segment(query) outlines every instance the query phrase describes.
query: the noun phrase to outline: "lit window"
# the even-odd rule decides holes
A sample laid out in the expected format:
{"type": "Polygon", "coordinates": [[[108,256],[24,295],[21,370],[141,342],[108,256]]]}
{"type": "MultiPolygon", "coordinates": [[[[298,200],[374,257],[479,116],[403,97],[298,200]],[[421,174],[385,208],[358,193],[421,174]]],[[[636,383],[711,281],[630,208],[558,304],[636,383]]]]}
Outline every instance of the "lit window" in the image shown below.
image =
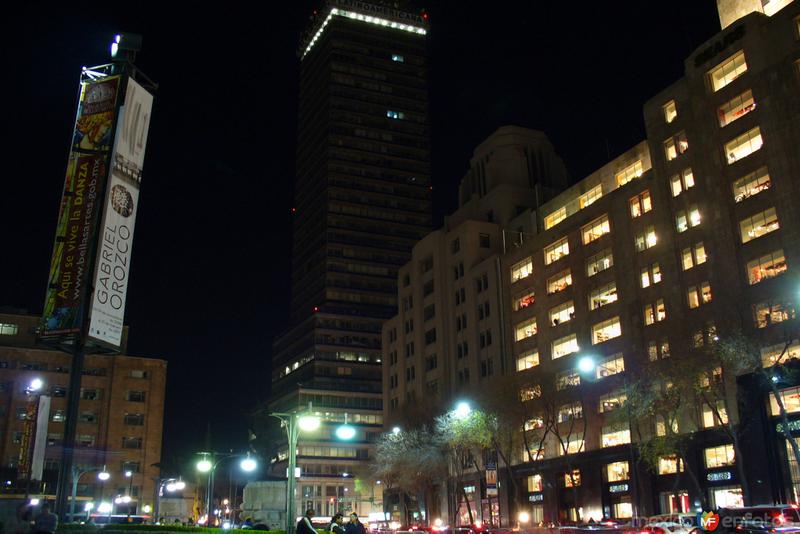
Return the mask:
{"type": "Polygon", "coordinates": [[[404,112],[402,112],[391,110],[387,110],[386,115],[388,118],[395,119],[404,119],[404,112]]]}
{"type": "Polygon", "coordinates": [[[642,176],[643,172],[643,168],[641,160],[637,160],[636,162],[626,167],[618,173],[616,175],[616,181],[619,187],[620,186],[624,185],[634,179],[642,176]]]}
{"type": "Polygon", "coordinates": [[[614,375],[625,371],[625,367],[623,353],[616,353],[601,361],[596,367],[596,378],[599,379],[614,375]]]}
{"type": "Polygon", "coordinates": [[[730,444],[713,447],[704,449],[705,464],[707,469],[730,466],[734,465],[735,459],[735,454],[733,446],[730,444]]]}
{"type": "Polygon", "coordinates": [[[748,280],[751,285],[761,282],[763,280],[775,277],[787,271],[787,266],[783,251],[782,249],[770,253],[748,262],[747,267],[748,280]]]}
{"type": "Polygon", "coordinates": [[[695,183],[692,168],[686,168],[678,174],[671,177],[670,181],[672,196],[676,197],[690,188],[694,187],[695,183]]]}
{"type": "Polygon", "coordinates": [[[771,207],[764,211],[740,221],[741,243],[745,243],[779,229],[780,227],[775,208],[771,207]]]}
{"type": "Polygon", "coordinates": [[[651,325],[666,319],[666,310],[663,299],[659,299],[654,303],[650,303],[645,305],[643,310],[645,325],[651,325]]]}
{"type": "Polygon", "coordinates": [[[581,452],[585,450],[585,444],[584,439],[580,438],[580,439],[575,438],[568,441],[564,446],[559,446],[559,455],[571,454],[575,454],[581,452]]]}
{"type": "MultiPolygon", "coordinates": [[[[786,413],[793,413],[800,412],[800,387],[793,387],[791,388],[784,389],[779,392],[782,403],[784,406],[786,413]]],[[[776,416],[781,415],[780,409],[773,395],[769,395],[770,401],[771,415],[776,416]]]]}
{"type": "Polygon", "coordinates": [[[685,271],[690,269],[705,262],[707,258],[705,251],[703,242],[699,242],[692,247],[684,248],[682,251],[682,269],[685,271]]]}
{"type": "Polygon", "coordinates": [[[568,287],[572,285],[572,280],[571,271],[568,269],[558,273],[547,280],[547,290],[548,294],[553,294],[564,290],[568,287]]]}
{"type": "Polygon", "coordinates": [[[569,248],[568,239],[565,237],[548,246],[544,250],[544,260],[546,266],[556,261],[569,254],[569,248]]]}
{"type": "Polygon", "coordinates": [[[727,85],[747,71],[747,66],[743,50],[739,51],[731,57],[726,60],[710,71],[709,75],[713,91],[715,92],[721,89],[727,85]]]}
{"type": "Polygon", "coordinates": [[[722,106],[718,110],[720,128],[731,123],[755,109],[756,105],[753,98],[751,89],[737,96],[722,106]]]}
{"type": "Polygon", "coordinates": [[[582,410],[582,404],[579,402],[573,402],[571,403],[560,406],[557,412],[557,422],[564,423],[576,419],[580,419],[583,417],[582,410]]]}
{"type": "Polygon", "coordinates": [[[649,190],[646,190],[629,200],[631,217],[636,218],[647,212],[651,211],[652,207],[649,190]]]}
{"type": "Polygon", "coordinates": [[[660,456],[658,459],[658,475],[677,474],[679,471],[683,473],[683,462],[676,456],[660,456]]]}
{"type": "Polygon", "coordinates": [[[671,123],[677,116],[676,102],[673,100],[668,101],[663,107],[664,116],[666,123],[671,123]]]}
{"type": "Polygon", "coordinates": [[[13,323],[0,323],[0,335],[18,335],[18,325],[13,323]]]}
{"type": "Polygon", "coordinates": [[[694,205],[689,208],[688,213],[684,210],[679,210],[676,214],[676,226],[678,233],[681,233],[692,227],[699,225],[701,221],[701,216],[698,207],[694,205]]]}
{"type": "Polygon", "coordinates": [[[782,343],[767,347],[761,349],[761,356],[764,367],[769,367],[776,364],[782,364],[792,359],[796,359],[800,358],[800,340],[795,339],[788,343],[782,343]]]}
{"type": "Polygon", "coordinates": [[[524,431],[529,431],[539,429],[544,427],[544,417],[535,417],[524,422],[524,431]]]}
{"type": "Polygon", "coordinates": [[[656,361],[661,358],[661,359],[670,357],[670,348],[669,343],[667,338],[663,338],[659,344],[657,341],[649,341],[647,347],[649,359],[651,361],[656,361]]]}
{"type": "Polygon", "coordinates": [[[647,267],[641,268],[640,279],[641,287],[644,288],[648,287],[653,284],[656,284],[660,282],[662,277],[659,264],[656,262],[647,267]]]}
{"type": "Polygon", "coordinates": [[[622,393],[610,393],[600,398],[598,406],[598,413],[606,413],[615,410],[624,405],[627,400],[627,396],[622,393]]]}
{"type": "Polygon", "coordinates": [[[552,342],[552,350],[551,359],[556,359],[578,351],[579,351],[579,348],[576,334],[570,334],[570,335],[557,339],[552,342]]]}
{"type": "Polygon", "coordinates": [[[530,476],[527,477],[527,492],[541,492],[543,489],[542,477],[538,474],[530,476]]]}
{"type": "Polygon", "coordinates": [[[630,443],[630,430],[627,425],[623,423],[624,424],[615,424],[607,425],[602,428],[601,445],[603,447],[612,447],[630,443]]]}
{"type": "Polygon", "coordinates": [[[580,376],[577,372],[573,371],[568,371],[564,372],[561,372],[556,375],[556,389],[560,391],[570,387],[580,386],[580,376]]]}
{"type": "Polygon", "coordinates": [[[602,185],[598,184],[586,193],[580,196],[579,203],[580,209],[587,207],[602,197],[602,185]]]}
{"type": "Polygon", "coordinates": [[[615,282],[611,282],[602,286],[592,290],[589,295],[588,300],[590,310],[594,310],[611,303],[616,302],[618,298],[616,286],[615,282]]]}
{"type": "Polygon", "coordinates": [[[637,251],[642,251],[651,248],[657,244],[657,237],[653,226],[651,225],[635,235],[635,247],[637,251]]]}
{"type": "Polygon", "coordinates": [[[733,193],[735,202],[740,202],[746,199],[770,188],[771,186],[771,181],[766,167],[762,167],[756,171],[749,174],[733,182],[733,193]]]}
{"type": "Polygon", "coordinates": [[[619,317],[615,317],[594,325],[592,326],[592,344],[598,344],[617,337],[621,336],[621,327],[619,317]]]}
{"type": "Polygon", "coordinates": [[[626,461],[620,461],[607,464],[606,471],[608,482],[617,482],[629,479],[629,463],[626,461]]]}
{"type": "Polygon", "coordinates": [[[582,232],[583,244],[585,245],[592,242],[606,234],[610,233],[610,226],[607,214],[602,216],[582,228],[582,232]]]}
{"type": "Polygon", "coordinates": [[[715,401],[713,407],[707,403],[703,403],[702,414],[702,428],[712,428],[716,426],[728,424],[728,416],[724,401],[720,399],[715,401]]]}
{"type": "Polygon", "coordinates": [[[516,326],[515,335],[515,341],[519,341],[533,336],[537,334],[538,330],[535,318],[531,318],[520,323],[516,326]]]}
{"type": "Polygon", "coordinates": [[[592,256],[586,260],[587,274],[590,277],[600,272],[613,266],[613,257],[611,249],[607,248],[592,256]]]}
{"type": "Polygon", "coordinates": [[[532,274],[532,258],[528,257],[519,262],[515,264],[511,267],[511,281],[512,283],[529,276],[532,274]]]}
{"type": "Polygon", "coordinates": [[[728,164],[732,164],[742,159],[759,150],[762,146],[763,142],[759,127],[756,127],[737,137],[731,141],[725,144],[725,152],[728,164]]]}
{"type": "Polygon", "coordinates": [[[544,225],[546,230],[551,228],[562,221],[567,217],[566,207],[562,207],[544,218],[544,225]]]}
{"type": "Polygon", "coordinates": [[[664,142],[664,148],[667,161],[675,160],[680,155],[684,154],[688,149],[688,141],[686,137],[685,132],[681,131],[664,142]]]}
{"type": "Polygon", "coordinates": [[[756,324],[758,328],[764,328],[774,324],[789,320],[795,318],[795,310],[791,304],[783,303],[764,302],[754,305],[754,312],[756,320],[756,324]]]}
{"type": "Polygon", "coordinates": [[[523,371],[532,368],[539,365],[539,355],[537,350],[532,350],[523,353],[518,356],[517,361],[517,371],[523,371]]]}
{"type": "Polygon", "coordinates": [[[580,470],[574,469],[571,473],[567,472],[563,474],[564,480],[564,487],[566,488],[579,487],[581,484],[581,475],[580,470]]]}
{"type": "MultiPolygon", "coordinates": [[[[663,437],[667,435],[667,422],[663,415],[655,415],[655,432],[657,437],[663,437]]],[[[677,417],[672,417],[669,426],[671,434],[678,434],[679,432],[678,421],[677,417]]]]}
{"type": "Polygon", "coordinates": [[[528,290],[515,296],[513,302],[513,309],[516,311],[527,308],[535,303],[535,294],[533,290],[528,290]]]}
{"type": "Polygon", "coordinates": [[[690,286],[687,292],[687,296],[689,308],[696,308],[705,303],[711,302],[712,296],[710,285],[708,282],[703,282],[698,286],[690,286]]]}
{"type": "Polygon", "coordinates": [[[550,309],[549,314],[549,318],[550,322],[553,326],[570,321],[574,316],[574,305],[572,301],[568,301],[550,309]]]}
{"type": "Polygon", "coordinates": [[[403,55],[393,54],[391,57],[392,61],[397,62],[404,62],[404,57],[403,55]]]}
{"type": "Polygon", "coordinates": [[[533,386],[531,387],[525,387],[520,390],[520,400],[523,402],[529,401],[541,397],[541,388],[538,386],[533,386]]]}

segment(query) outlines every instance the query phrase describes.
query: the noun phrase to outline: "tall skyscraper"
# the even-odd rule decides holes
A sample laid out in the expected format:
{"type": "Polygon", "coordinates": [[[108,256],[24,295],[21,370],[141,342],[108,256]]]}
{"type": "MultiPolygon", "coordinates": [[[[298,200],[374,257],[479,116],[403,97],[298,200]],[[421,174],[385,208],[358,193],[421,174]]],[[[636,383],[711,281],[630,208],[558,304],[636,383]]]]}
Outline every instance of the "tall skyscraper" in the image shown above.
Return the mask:
{"type": "Polygon", "coordinates": [[[291,316],[289,328],[275,343],[270,411],[306,410],[309,403],[323,418],[322,428],[312,435],[300,437],[298,464],[303,475],[298,486],[299,509],[311,506],[324,516],[343,508],[365,513],[375,498],[372,484],[354,484],[354,476],[368,482],[364,467],[382,427],[381,328],[383,321],[397,312],[397,269],[410,259],[411,248],[431,227],[430,172],[426,50],[427,16],[390,3],[331,0],[314,16],[300,47],[300,96],[293,234],[291,316]],[[358,430],[355,437],[346,443],[338,442],[332,430],[346,420],[358,430]]]}

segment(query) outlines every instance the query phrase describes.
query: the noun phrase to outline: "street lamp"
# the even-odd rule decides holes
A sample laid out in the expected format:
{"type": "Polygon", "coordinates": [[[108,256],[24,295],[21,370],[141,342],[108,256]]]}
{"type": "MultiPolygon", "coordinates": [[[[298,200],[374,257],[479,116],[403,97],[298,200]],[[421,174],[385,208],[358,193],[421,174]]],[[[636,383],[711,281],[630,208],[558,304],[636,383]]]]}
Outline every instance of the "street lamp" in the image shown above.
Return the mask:
{"type": "Polygon", "coordinates": [[[105,464],[102,469],[94,468],[82,469],[80,466],[73,464],[71,473],[72,477],[72,488],[70,506],[70,519],[74,522],[75,512],[75,508],[77,497],[77,490],[80,478],[85,474],[93,472],[98,472],[97,477],[101,482],[104,482],[110,478],[110,474],[107,472],[105,464]]]}
{"type": "Polygon", "coordinates": [[[253,472],[258,466],[257,461],[251,457],[249,452],[245,455],[238,453],[229,453],[201,452],[202,458],[196,465],[197,470],[203,473],[208,473],[208,483],[206,503],[206,526],[210,526],[212,511],[213,490],[215,471],[218,465],[225,459],[245,456],[240,463],[240,468],[246,472],[253,472]]]}
{"type": "Polygon", "coordinates": [[[463,401],[458,403],[454,411],[454,416],[458,419],[464,419],[469,416],[472,411],[470,404],[467,402],[463,401]]]}
{"type": "MultiPolygon", "coordinates": [[[[124,474],[129,480],[129,484],[128,491],[129,501],[126,501],[129,503],[132,496],[133,474],[132,470],[126,470],[124,474]]],[[[131,514],[131,508],[128,504],[127,511],[127,517],[130,518],[131,514]]]]}
{"type": "Polygon", "coordinates": [[[164,478],[157,478],[156,493],[154,501],[154,518],[157,523],[160,519],[159,515],[160,499],[164,490],[171,493],[185,489],[186,483],[179,478],[177,479],[173,477],[168,477],[164,478]]]}
{"type": "Polygon", "coordinates": [[[578,362],[578,370],[582,373],[588,374],[593,372],[597,368],[594,359],[590,356],[583,356],[578,362]]]}

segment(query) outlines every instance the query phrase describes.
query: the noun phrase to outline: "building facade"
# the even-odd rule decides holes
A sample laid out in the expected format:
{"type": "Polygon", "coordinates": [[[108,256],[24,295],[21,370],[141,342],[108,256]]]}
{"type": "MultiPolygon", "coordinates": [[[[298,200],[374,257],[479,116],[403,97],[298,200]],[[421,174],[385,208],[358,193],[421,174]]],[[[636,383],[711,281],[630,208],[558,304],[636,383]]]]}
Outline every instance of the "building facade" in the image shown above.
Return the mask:
{"type": "MultiPolygon", "coordinates": [[[[770,1],[738,13],[742,3],[719,1],[723,31],[705,42],[685,61],[685,76],[643,105],[647,139],[535,210],[531,233],[504,224],[497,231],[504,236],[496,271],[500,282],[484,297],[473,290],[476,299],[498,301],[500,320],[496,367],[521,378],[520,401],[533,407],[523,431],[535,437],[549,408],[554,427],[540,444],[530,439],[514,460],[518,494],[513,496],[534,522],[594,520],[697,510],[702,504],[714,508],[744,504],[748,486],[750,502],[797,502],[798,469],[777,417],[779,411],[756,374],[718,377],[732,386],[723,410],[701,403],[673,423],[675,432],[694,435],[685,468],[666,453],[655,468],[647,470],[630,444],[643,438],[633,430],[623,391],[631,378],[669,367],[679,357],[740,333],[757,343],[767,366],[779,356],[791,367],[800,350],[796,312],[800,253],[800,213],[794,201],[800,182],[800,159],[795,148],[800,131],[800,5],[794,2],[767,9],[770,1]],[[735,445],[725,430],[727,420],[736,424],[741,442],[735,445]],[[748,466],[744,481],[739,465],[748,466]],[[581,370],[584,357],[592,363],[581,370]]],[[[383,352],[387,418],[409,401],[408,372],[393,372],[391,348],[383,352]]],[[[777,378],[790,419],[790,432],[797,432],[800,392],[791,379],[777,378]]],[[[470,364],[460,364],[459,345],[452,342],[450,350],[436,351],[440,367],[480,367],[484,352],[469,352],[470,364]]],[[[666,422],[653,418],[647,435],[664,435],[666,422]]],[[[467,335],[480,340],[482,325],[468,320],[467,335]]],[[[388,322],[383,335],[391,336],[405,324],[388,322]]],[[[481,480],[472,483],[477,498],[486,494],[481,480]]],[[[460,317],[453,301],[443,315],[460,317]]],[[[431,271],[448,274],[434,260],[431,271]]]]}
{"type": "MultiPolygon", "coordinates": [[[[409,259],[412,245],[431,229],[430,170],[426,50],[427,16],[388,3],[332,0],[316,12],[300,46],[300,90],[292,255],[291,316],[288,330],[274,343],[272,388],[268,411],[286,412],[311,409],[324,417],[320,432],[300,437],[298,463],[302,473],[298,488],[298,510],[313,506],[320,515],[331,515],[335,510],[351,509],[366,515],[380,500],[380,487],[369,482],[365,466],[382,425],[381,360],[381,323],[397,310],[397,269],[409,259]],[[355,437],[347,442],[336,441],[333,432],[345,419],[358,430],[355,437]]],[[[274,470],[275,475],[285,473],[285,447],[274,470]]]]}
{"type": "MultiPolygon", "coordinates": [[[[81,472],[78,484],[79,512],[85,502],[113,502],[116,496],[131,496],[130,504],[115,505],[114,513],[141,513],[154,507],[161,453],[166,374],[166,361],[125,355],[87,355],[83,374],[77,428],[75,463],[81,472]],[[104,469],[111,475],[107,481],[98,480],[97,474],[104,469]]],[[[71,357],[65,353],[36,346],[35,332],[40,319],[36,316],[2,313],[0,319],[0,454],[7,494],[24,494],[27,480],[18,480],[17,473],[20,462],[31,462],[35,440],[44,440],[44,466],[41,481],[28,486],[30,494],[52,498],[55,493],[62,450],[71,357]],[[46,415],[46,433],[36,434],[36,407],[39,396],[48,397],[49,409],[46,415]],[[43,382],[42,389],[33,396],[25,390],[34,378],[43,382]]]]}

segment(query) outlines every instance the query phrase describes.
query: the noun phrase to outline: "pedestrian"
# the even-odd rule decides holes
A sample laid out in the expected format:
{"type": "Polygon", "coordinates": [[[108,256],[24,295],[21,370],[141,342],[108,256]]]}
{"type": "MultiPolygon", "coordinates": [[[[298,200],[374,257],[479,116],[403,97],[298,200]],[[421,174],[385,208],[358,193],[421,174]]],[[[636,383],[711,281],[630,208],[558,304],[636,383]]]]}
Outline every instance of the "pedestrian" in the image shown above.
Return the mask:
{"type": "Polygon", "coordinates": [[[345,528],[346,534],[366,534],[366,530],[364,525],[360,522],[356,513],[352,512],[349,517],[349,521],[345,528]]]}
{"type": "Polygon", "coordinates": [[[331,534],[346,534],[343,525],[343,513],[336,513],[332,518],[330,525],[328,529],[331,534]]]}
{"type": "Polygon", "coordinates": [[[312,508],[307,509],[303,518],[297,523],[296,530],[296,534],[318,534],[313,525],[311,521],[315,514],[315,510],[312,508]]]}
{"type": "Polygon", "coordinates": [[[37,515],[34,521],[34,534],[55,534],[58,523],[58,516],[50,511],[50,506],[48,503],[44,503],[41,508],[41,513],[37,515]]]}
{"type": "Polygon", "coordinates": [[[5,524],[5,532],[9,534],[29,534],[31,525],[30,516],[30,510],[27,503],[20,503],[16,509],[15,515],[10,521],[5,524]]]}

